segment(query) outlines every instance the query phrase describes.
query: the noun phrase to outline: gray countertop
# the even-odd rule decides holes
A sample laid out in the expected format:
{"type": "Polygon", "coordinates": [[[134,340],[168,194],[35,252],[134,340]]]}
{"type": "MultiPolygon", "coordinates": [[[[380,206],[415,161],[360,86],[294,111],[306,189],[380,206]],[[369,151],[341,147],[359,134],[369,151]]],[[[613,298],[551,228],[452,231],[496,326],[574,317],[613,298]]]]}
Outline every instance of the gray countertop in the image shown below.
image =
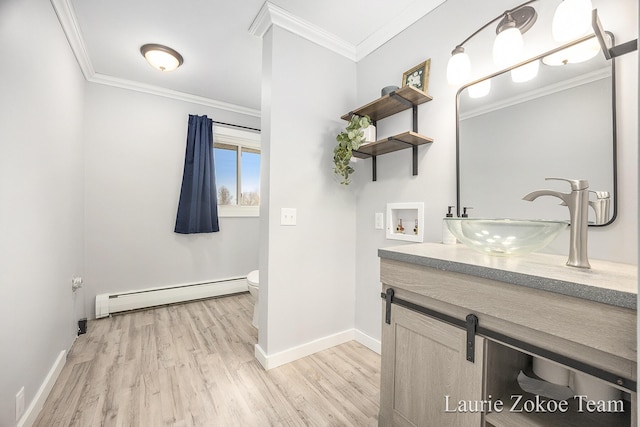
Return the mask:
{"type": "Polygon", "coordinates": [[[581,269],[566,266],[566,256],[535,253],[518,257],[499,257],[481,254],[470,249],[461,244],[449,245],[438,243],[423,243],[378,249],[378,255],[382,258],[415,264],[437,269],[475,276],[585,299],[625,308],[637,310],[638,268],[634,265],[590,259],[592,269],[581,269]]]}

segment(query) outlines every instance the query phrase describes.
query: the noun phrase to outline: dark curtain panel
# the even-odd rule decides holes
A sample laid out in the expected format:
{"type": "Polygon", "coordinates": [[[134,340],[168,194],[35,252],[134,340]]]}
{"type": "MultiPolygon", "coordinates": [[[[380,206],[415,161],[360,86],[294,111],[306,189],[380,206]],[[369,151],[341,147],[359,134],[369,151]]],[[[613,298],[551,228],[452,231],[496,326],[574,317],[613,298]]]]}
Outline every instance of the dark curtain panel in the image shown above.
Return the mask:
{"type": "Polygon", "coordinates": [[[213,153],[213,121],[206,116],[189,115],[184,171],[175,227],[175,232],[185,234],[219,232],[213,153]]]}

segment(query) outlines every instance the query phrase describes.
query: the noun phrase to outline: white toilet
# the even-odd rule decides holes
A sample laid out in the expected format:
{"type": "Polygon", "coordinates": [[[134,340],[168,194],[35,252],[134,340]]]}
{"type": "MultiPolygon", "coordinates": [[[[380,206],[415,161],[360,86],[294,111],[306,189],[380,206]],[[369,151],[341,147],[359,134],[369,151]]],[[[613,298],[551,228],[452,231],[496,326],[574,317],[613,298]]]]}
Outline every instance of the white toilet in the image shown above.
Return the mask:
{"type": "Polygon", "coordinates": [[[250,272],[247,276],[247,283],[250,294],[253,296],[254,304],[254,311],[253,315],[252,324],[254,327],[258,328],[258,316],[259,310],[258,306],[259,302],[259,270],[255,270],[250,272]]]}

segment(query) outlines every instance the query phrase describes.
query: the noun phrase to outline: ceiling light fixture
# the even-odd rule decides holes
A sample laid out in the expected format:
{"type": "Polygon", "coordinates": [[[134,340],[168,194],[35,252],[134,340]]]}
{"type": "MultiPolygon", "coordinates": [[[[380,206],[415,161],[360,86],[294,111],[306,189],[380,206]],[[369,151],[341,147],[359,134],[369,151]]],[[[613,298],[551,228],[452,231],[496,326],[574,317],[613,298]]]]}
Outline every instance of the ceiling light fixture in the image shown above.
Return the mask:
{"type": "Polygon", "coordinates": [[[158,44],[146,44],[141,46],[140,51],[150,65],[159,70],[165,72],[173,71],[183,64],[184,61],[182,56],[175,50],[166,46],[158,44]]]}

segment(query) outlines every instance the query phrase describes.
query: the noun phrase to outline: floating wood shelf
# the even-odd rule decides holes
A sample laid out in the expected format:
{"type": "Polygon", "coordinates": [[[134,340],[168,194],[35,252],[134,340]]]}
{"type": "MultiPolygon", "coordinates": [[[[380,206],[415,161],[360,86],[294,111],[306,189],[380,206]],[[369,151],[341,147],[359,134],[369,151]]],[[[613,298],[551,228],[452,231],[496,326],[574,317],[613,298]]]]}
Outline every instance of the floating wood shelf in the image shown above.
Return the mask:
{"type": "Polygon", "coordinates": [[[370,143],[362,144],[357,151],[353,151],[353,157],[364,158],[385,154],[415,146],[422,145],[433,141],[432,139],[414,132],[410,131],[370,143]]]}
{"type": "Polygon", "coordinates": [[[406,86],[363,106],[342,116],[341,118],[348,121],[354,113],[360,116],[368,115],[373,121],[377,121],[432,100],[433,98],[425,93],[411,86],[406,86]]]}
{"type": "Polygon", "coordinates": [[[374,124],[379,120],[409,109],[413,110],[412,123],[412,131],[406,132],[373,142],[362,144],[357,150],[353,152],[353,156],[359,158],[372,158],[372,167],[373,181],[377,180],[377,163],[375,158],[379,155],[386,154],[400,150],[412,148],[412,168],[414,176],[418,175],[417,149],[419,145],[433,142],[432,139],[418,133],[417,106],[434,99],[422,91],[410,86],[405,86],[342,116],[342,120],[350,120],[354,114],[361,116],[369,116],[374,124]]]}

